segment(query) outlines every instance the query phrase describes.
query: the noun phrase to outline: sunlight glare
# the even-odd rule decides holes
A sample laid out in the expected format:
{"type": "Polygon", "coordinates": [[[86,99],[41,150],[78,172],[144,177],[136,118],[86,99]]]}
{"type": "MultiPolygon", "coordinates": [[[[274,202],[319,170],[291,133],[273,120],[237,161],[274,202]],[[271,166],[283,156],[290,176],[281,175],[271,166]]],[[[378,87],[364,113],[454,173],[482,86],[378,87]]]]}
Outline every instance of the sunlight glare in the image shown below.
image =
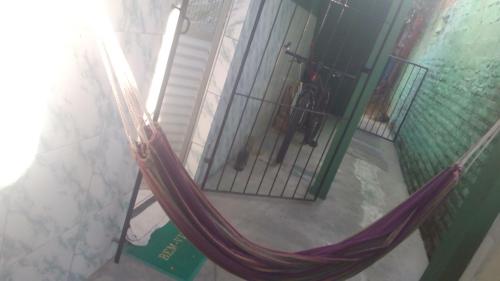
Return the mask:
{"type": "Polygon", "coordinates": [[[17,181],[31,165],[37,153],[41,134],[47,117],[48,106],[56,80],[61,74],[65,59],[71,56],[68,39],[74,37],[73,33],[77,32],[75,22],[78,18],[73,12],[79,13],[77,8],[73,5],[75,1],[53,0],[40,1],[35,0],[25,1],[1,1],[0,6],[0,34],[2,34],[2,45],[0,49],[0,149],[0,189],[8,186],[17,181]]]}
{"type": "Polygon", "coordinates": [[[146,108],[151,115],[154,112],[159,95],[164,76],[167,66],[167,62],[170,54],[179,17],[180,13],[179,9],[173,8],[170,13],[168,19],[162,41],[156,64],[155,69],[152,80],[151,85],[147,99],[146,108]]]}

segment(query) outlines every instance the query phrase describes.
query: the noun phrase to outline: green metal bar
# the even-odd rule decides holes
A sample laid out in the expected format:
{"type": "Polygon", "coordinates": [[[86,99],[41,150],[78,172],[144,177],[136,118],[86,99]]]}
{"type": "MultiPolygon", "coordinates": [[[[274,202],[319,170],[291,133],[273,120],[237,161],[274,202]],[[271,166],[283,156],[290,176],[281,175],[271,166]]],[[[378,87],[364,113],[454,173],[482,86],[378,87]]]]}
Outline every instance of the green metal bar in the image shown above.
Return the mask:
{"type": "Polygon", "coordinates": [[[412,6],[412,0],[400,0],[392,3],[388,18],[381,31],[371,55],[368,60],[367,67],[372,69],[370,74],[361,74],[356,87],[346,109],[344,116],[340,121],[329,149],[311,191],[312,194],[316,194],[322,199],[326,198],[336,174],[349,145],[370,97],[378,83],[388,59],[392,52],[412,6]]]}
{"type": "Polygon", "coordinates": [[[430,262],[420,281],[458,280],[463,273],[498,215],[500,211],[500,178],[498,175],[498,167],[500,167],[500,139],[492,144],[492,151],[479,173],[477,182],[470,188],[470,192],[467,198],[457,213],[456,218],[446,233],[444,234],[440,244],[433,254],[430,262]]]}

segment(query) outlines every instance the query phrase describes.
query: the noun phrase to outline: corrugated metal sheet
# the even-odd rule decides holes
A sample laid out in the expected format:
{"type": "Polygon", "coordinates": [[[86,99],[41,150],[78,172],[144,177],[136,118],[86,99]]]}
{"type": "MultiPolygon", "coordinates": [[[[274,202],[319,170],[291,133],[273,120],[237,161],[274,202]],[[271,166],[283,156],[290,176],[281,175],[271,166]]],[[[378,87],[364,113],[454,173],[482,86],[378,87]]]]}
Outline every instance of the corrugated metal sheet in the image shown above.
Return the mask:
{"type": "Polygon", "coordinates": [[[195,108],[196,100],[200,92],[202,81],[209,58],[211,42],[198,39],[184,35],[179,38],[179,44],[175,55],[171,74],[167,85],[165,97],[163,101],[159,124],[167,135],[172,146],[177,155],[182,157],[183,150],[188,141],[187,138],[190,135],[188,131],[193,118],[195,118],[198,108],[195,108]]]}

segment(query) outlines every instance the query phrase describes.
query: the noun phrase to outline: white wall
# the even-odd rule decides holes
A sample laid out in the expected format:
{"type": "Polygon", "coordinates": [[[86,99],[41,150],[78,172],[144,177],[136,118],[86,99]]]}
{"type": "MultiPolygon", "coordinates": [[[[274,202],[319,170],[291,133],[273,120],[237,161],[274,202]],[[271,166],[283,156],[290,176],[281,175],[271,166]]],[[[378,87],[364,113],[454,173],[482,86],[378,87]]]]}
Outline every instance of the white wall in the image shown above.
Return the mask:
{"type": "MultiPolygon", "coordinates": [[[[115,108],[110,89],[97,48],[95,36],[87,24],[78,5],[86,1],[64,1],[50,0],[41,2],[44,6],[36,7],[28,5],[25,9],[34,13],[1,9],[6,13],[16,13],[12,19],[19,22],[1,22],[2,27],[16,31],[6,35],[2,33],[6,42],[15,42],[18,36],[29,39],[33,37],[40,40],[13,47],[35,52],[34,59],[48,57],[46,65],[37,73],[31,71],[34,61],[26,61],[23,82],[29,85],[46,69],[51,69],[53,62],[58,61],[56,72],[47,88],[47,99],[30,107],[35,109],[46,107],[40,134],[31,137],[37,145],[34,154],[34,159],[15,182],[3,187],[0,191],[0,280],[17,280],[21,281],[42,280],[83,280],[113,256],[116,245],[111,239],[118,237],[137,170],[127,146],[115,108]],[[45,38],[53,30],[45,28],[45,21],[54,21],[57,32],[45,38]],[[51,50],[56,47],[59,52],[47,53],[35,53],[40,50],[51,50]],[[25,30],[16,30],[23,21],[29,22],[25,30]],[[33,22],[32,14],[40,21],[33,22]],[[58,5],[50,7],[52,1],[58,5]]],[[[147,93],[171,2],[160,0],[108,0],[112,21],[142,92],[147,93]]],[[[33,93],[26,93],[27,88],[22,84],[7,93],[3,90],[1,95],[35,95],[43,90],[38,84],[33,93]]],[[[28,107],[18,108],[19,116],[29,116],[30,112],[22,111],[28,107]]],[[[2,131],[2,137],[16,137],[17,133],[2,131]]],[[[29,130],[29,120],[19,130],[29,130]]]]}
{"type": "MultiPolygon", "coordinates": [[[[223,89],[227,78],[230,73],[229,72],[244,23],[246,19],[251,0],[226,0],[231,1],[226,21],[224,24],[222,34],[208,81],[208,84],[204,92],[204,96],[196,122],[189,150],[187,153],[186,167],[192,176],[195,176],[199,166],[202,161],[203,152],[206,145],[213,120],[221,99],[223,89]]],[[[253,1],[254,5],[259,1],[253,1]]]]}

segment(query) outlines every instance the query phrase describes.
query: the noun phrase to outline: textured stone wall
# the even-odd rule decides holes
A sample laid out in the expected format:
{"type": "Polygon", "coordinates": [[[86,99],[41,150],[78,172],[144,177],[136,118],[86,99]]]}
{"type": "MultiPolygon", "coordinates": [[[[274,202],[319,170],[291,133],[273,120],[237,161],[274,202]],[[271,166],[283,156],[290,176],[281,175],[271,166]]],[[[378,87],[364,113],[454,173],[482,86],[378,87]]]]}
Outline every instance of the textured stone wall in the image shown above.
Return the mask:
{"type": "MultiPolygon", "coordinates": [[[[397,143],[400,159],[410,192],[414,191],[423,183],[428,180],[439,171],[452,163],[500,117],[500,0],[457,0],[443,2],[436,11],[419,44],[413,52],[411,60],[431,68],[429,74],[404,125],[397,143]]],[[[460,185],[437,214],[421,228],[428,253],[432,252],[439,243],[441,236],[454,220],[456,211],[467,197],[481,167],[481,158],[465,176],[460,185]]]]}

